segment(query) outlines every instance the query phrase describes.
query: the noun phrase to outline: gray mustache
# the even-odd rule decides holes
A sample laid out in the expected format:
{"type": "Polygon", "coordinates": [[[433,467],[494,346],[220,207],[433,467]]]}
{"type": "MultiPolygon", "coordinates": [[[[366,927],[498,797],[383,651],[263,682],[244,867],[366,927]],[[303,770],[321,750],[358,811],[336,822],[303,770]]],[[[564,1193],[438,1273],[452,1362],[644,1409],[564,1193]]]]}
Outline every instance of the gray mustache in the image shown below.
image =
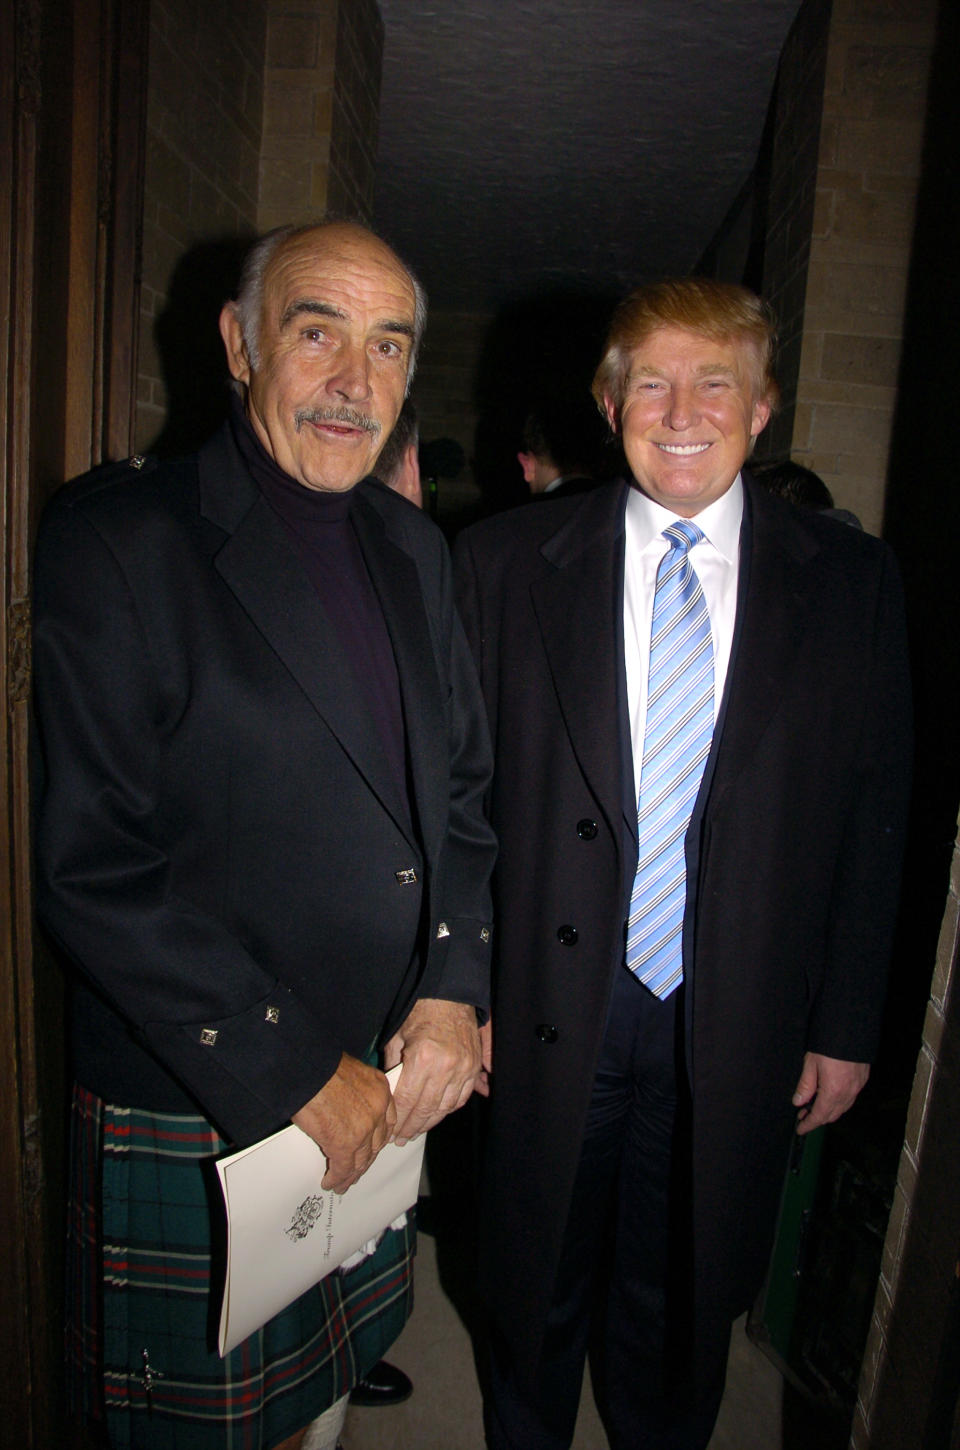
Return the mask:
{"type": "Polygon", "coordinates": [[[381,425],[371,417],[348,406],[330,408],[299,409],[293,414],[298,433],[304,424],[317,424],[327,422],[337,422],[361,429],[376,437],[381,430],[381,425]]]}

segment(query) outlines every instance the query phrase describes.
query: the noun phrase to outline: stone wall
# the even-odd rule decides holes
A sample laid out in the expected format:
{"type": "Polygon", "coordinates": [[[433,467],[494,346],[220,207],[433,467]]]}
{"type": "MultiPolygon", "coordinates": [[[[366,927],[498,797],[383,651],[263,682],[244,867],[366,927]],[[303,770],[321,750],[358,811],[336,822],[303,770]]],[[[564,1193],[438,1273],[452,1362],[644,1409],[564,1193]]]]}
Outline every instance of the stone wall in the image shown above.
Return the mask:
{"type": "Polygon", "coordinates": [[[136,433],[137,446],[168,452],[195,446],[215,424],[223,408],[225,374],[216,322],[220,304],[233,287],[241,254],[252,235],[283,223],[307,221],[328,209],[370,220],[375,169],[383,26],[374,0],[151,0],[141,320],[136,433]]]}
{"type": "Polygon", "coordinates": [[[289,222],[300,223],[324,212],[326,206],[332,116],[338,3],[294,3],[290,0],[269,0],[268,7],[263,132],[260,171],[258,227],[261,232],[289,222]]]}
{"type": "Polygon", "coordinates": [[[430,309],[426,337],[418,362],[413,388],[421,424],[421,432],[429,437],[448,436],[458,440],[469,454],[472,447],[475,408],[475,376],[476,366],[489,320],[486,315],[430,309]]]}
{"type": "MultiPolygon", "coordinates": [[[[190,249],[214,239],[249,235],[256,230],[267,0],[151,0],[143,234],[142,285],[136,428],[137,447],[147,448],[166,424],[170,390],[178,386],[165,352],[162,317],[176,283],[175,273],[190,249]]],[[[215,329],[215,310],[209,324],[215,329]]]]}
{"type": "Polygon", "coordinates": [[[887,463],[895,400],[914,212],[920,171],[926,94],[936,18],[936,0],[917,0],[909,6],[894,0],[834,0],[830,26],[813,229],[810,248],[792,455],[824,477],[838,505],[855,511],[869,531],[879,533],[883,522],[887,463]]]}
{"type": "Polygon", "coordinates": [[[762,182],[764,230],[760,290],[773,307],[778,323],[777,375],[781,390],[781,408],[764,433],[757,452],[762,456],[786,456],[791,450],[804,323],[804,312],[817,180],[817,159],[826,66],[830,0],[806,0],[784,46],[768,125],[762,182]]]}
{"type": "Polygon", "coordinates": [[[340,0],[338,8],[332,120],[327,205],[331,211],[355,217],[369,223],[372,215],[379,123],[379,104],[384,32],[376,0],[340,0]]]}
{"type": "Polygon", "coordinates": [[[892,1209],[890,1215],[874,1312],[862,1370],[851,1442],[852,1450],[899,1450],[910,1445],[946,1445],[949,1426],[957,1412],[956,1327],[960,1244],[960,1155],[957,1150],[960,1115],[960,852],[957,848],[943,922],[892,1209]],[[939,1417],[944,1438],[925,1438],[939,1417]]]}
{"type": "Polygon", "coordinates": [[[917,742],[911,827],[908,839],[900,941],[891,986],[891,1049],[922,1036],[869,1342],[862,1373],[853,1442],[858,1450],[897,1450],[914,1444],[928,1450],[960,1446],[960,1153],[960,925],[960,867],[955,838],[960,793],[958,623],[960,619],[960,580],[955,557],[960,528],[960,502],[951,429],[918,420],[949,418],[956,391],[949,365],[960,326],[960,297],[956,277],[960,237],[960,170],[956,145],[960,116],[955,57],[960,53],[960,11],[953,0],[942,0],[925,113],[924,159],[917,208],[891,455],[885,532],[900,559],[908,608],[917,742]],[[935,963],[928,999],[923,988],[935,963]]]}
{"type": "Polygon", "coordinates": [[[376,160],[383,26],[375,0],[269,0],[263,147],[260,169],[259,227],[262,231],[287,222],[302,223],[329,211],[370,221],[376,160]]]}
{"type": "Polygon", "coordinates": [[[477,419],[476,372],[484,339],[490,320],[486,315],[436,311],[429,314],[426,336],[412,390],[418,413],[421,440],[426,443],[443,437],[455,440],[464,450],[466,465],[456,480],[442,480],[439,485],[439,509],[442,514],[456,513],[478,497],[471,477],[477,419]]]}

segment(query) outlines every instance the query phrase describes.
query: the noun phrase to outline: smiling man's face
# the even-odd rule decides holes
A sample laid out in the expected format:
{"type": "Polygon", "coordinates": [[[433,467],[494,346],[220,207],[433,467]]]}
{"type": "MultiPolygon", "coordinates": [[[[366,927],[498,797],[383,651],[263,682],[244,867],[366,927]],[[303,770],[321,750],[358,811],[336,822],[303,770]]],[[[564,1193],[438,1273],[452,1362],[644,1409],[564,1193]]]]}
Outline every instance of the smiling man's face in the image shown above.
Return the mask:
{"type": "Polygon", "coordinates": [[[631,354],[619,419],[611,398],[604,400],[611,427],[621,433],[624,450],[636,481],[649,497],[680,517],[692,518],[729,489],[770,415],[770,404],[756,393],[757,359],[752,341],[733,338],[719,343],[691,330],[669,326],[653,331],[631,354]]]}
{"type": "Polygon", "coordinates": [[[279,466],[302,485],[320,491],[345,492],[370,472],[402,406],[413,347],[416,299],[409,275],[386,245],[351,224],[334,224],[310,230],[280,244],[266,268],[256,367],[249,356],[236,310],[229,303],[221,315],[221,326],[232,376],[246,385],[246,411],[258,438],[279,466]]]}

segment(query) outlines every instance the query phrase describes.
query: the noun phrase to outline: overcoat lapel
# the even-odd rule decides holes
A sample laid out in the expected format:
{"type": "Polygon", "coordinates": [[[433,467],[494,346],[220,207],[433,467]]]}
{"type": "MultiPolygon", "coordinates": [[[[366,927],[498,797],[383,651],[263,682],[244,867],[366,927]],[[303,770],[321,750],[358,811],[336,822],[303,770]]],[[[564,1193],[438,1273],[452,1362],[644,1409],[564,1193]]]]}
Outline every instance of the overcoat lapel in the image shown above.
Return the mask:
{"type": "Polygon", "coordinates": [[[541,553],[552,569],[532,583],[532,597],[559,704],[569,738],[583,774],[604,810],[615,837],[619,840],[622,797],[620,750],[612,747],[619,734],[618,680],[619,600],[619,570],[621,566],[623,491],[610,487],[585,495],[583,504],[542,547],[541,553]]]}
{"type": "Polygon", "coordinates": [[[230,534],[216,556],[213,564],[255,625],[338,740],[343,749],[412,845],[410,816],[384,756],[379,737],[354,673],[284,526],[260,494],[230,440],[221,434],[200,458],[201,506],[207,517],[230,534]]]}
{"type": "Polygon", "coordinates": [[[720,804],[742,769],[753,756],[782,695],[784,684],[792,670],[816,591],[815,570],[809,566],[818,552],[806,533],[792,531],[779,513],[775,521],[768,516],[768,501],[748,486],[749,546],[742,557],[738,599],[738,617],[727,688],[713,761],[708,810],[720,804]]]}
{"type": "Polygon", "coordinates": [[[437,765],[448,756],[441,688],[418,571],[411,555],[392,539],[386,521],[363,491],[366,485],[359,486],[352,517],[371,579],[379,598],[393,646],[399,677],[416,813],[421,840],[429,859],[436,859],[447,817],[448,787],[446,775],[437,765]],[[396,628],[399,620],[403,620],[403,629],[396,628]]]}

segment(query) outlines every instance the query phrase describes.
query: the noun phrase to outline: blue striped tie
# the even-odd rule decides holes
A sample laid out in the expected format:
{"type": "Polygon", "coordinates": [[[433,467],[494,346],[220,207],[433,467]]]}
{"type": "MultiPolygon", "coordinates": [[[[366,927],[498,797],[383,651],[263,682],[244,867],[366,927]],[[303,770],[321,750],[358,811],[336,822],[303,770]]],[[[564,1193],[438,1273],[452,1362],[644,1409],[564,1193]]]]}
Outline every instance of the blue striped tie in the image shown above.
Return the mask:
{"type": "Polygon", "coordinates": [[[682,981],[682,929],[686,896],[684,840],[711,744],[713,731],[713,649],[709,616],[701,586],[690,560],[688,549],[705,538],[699,527],[687,521],[677,521],[662,532],[671,546],[659,565],[653,604],[645,732],[638,805],[638,861],[627,926],[626,966],[659,998],[666,998],[682,981]]]}

